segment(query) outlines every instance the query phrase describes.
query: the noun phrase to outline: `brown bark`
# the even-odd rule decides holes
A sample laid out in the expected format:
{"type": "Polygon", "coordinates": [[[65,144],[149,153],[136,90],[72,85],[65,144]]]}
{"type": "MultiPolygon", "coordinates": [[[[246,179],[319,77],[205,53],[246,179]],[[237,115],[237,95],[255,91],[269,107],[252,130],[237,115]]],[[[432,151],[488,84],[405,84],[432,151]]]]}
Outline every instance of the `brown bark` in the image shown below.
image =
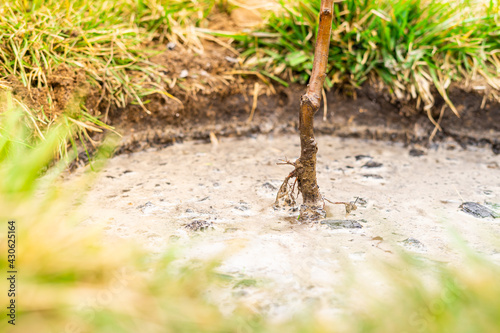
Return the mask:
{"type": "Polygon", "coordinates": [[[325,215],[324,208],[324,202],[318,188],[316,173],[316,156],[318,149],[314,136],[313,123],[314,114],[319,110],[321,99],[321,93],[326,75],[326,69],[328,61],[329,48],[333,13],[333,0],[322,0],[320,12],[318,33],[315,50],[313,69],[307,91],[301,98],[299,127],[301,144],[301,156],[296,162],[298,186],[303,198],[303,202],[300,212],[300,219],[305,221],[310,220],[315,220],[325,215]]]}

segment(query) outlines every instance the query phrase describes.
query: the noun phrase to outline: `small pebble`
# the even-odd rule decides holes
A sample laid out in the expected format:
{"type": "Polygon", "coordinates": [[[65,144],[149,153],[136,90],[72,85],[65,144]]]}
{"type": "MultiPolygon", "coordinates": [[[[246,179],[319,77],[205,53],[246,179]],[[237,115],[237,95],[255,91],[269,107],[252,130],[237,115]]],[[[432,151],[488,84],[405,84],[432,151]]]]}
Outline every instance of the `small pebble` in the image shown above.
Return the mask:
{"type": "Polygon", "coordinates": [[[413,148],[413,149],[410,150],[409,153],[410,156],[417,157],[425,155],[425,152],[422,150],[413,148]]]}
{"type": "Polygon", "coordinates": [[[399,243],[401,243],[405,248],[406,248],[412,251],[417,252],[426,252],[426,248],[424,244],[423,244],[418,240],[414,238],[408,238],[399,243]]]}
{"type": "Polygon", "coordinates": [[[151,210],[151,209],[157,207],[151,202],[149,201],[144,204],[137,207],[136,208],[141,210],[143,214],[144,213],[145,213],[151,210]]]}
{"type": "Polygon", "coordinates": [[[238,63],[238,59],[233,57],[226,56],[225,59],[226,60],[231,63],[238,63]]]}
{"type": "Polygon", "coordinates": [[[362,207],[366,207],[368,202],[367,201],[366,199],[359,197],[356,200],[356,204],[362,207]]]}
{"type": "Polygon", "coordinates": [[[169,50],[173,50],[176,46],[177,44],[174,42],[169,42],[168,44],[167,42],[167,47],[169,50]]]}
{"type": "Polygon", "coordinates": [[[373,174],[363,174],[363,177],[367,178],[378,179],[383,179],[383,177],[379,175],[373,174]]]}
{"type": "Polygon", "coordinates": [[[462,211],[467,213],[477,218],[488,218],[486,217],[500,218],[500,215],[494,212],[488,208],[484,206],[474,202],[464,202],[464,203],[459,206],[459,207],[462,211]]]}
{"type": "Polygon", "coordinates": [[[361,224],[354,220],[324,220],[320,222],[320,223],[327,226],[331,229],[355,229],[362,228],[361,224]]]}
{"type": "Polygon", "coordinates": [[[500,143],[496,143],[492,145],[492,149],[493,153],[497,155],[500,154],[500,143]]]}
{"type": "Polygon", "coordinates": [[[194,221],[185,225],[185,228],[194,231],[204,231],[208,229],[209,228],[213,228],[213,222],[208,222],[204,220],[194,220],[194,221]]]}
{"type": "Polygon", "coordinates": [[[265,182],[262,186],[264,188],[268,190],[272,190],[273,191],[277,190],[277,189],[274,185],[269,182],[265,182]]]}
{"type": "Polygon", "coordinates": [[[381,163],[376,162],[372,161],[370,161],[366,163],[361,167],[366,168],[377,168],[383,166],[383,164],[381,163]]]}
{"type": "Polygon", "coordinates": [[[180,237],[176,235],[172,235],[169,237],[169,241],[174,242],[178,241],[180,238],[180,237]]]}
{"type": "Polygon", "coordinates": [[[373,158],[369,155],[356,155],[355,158],[357,161],[363,159],[367,158],[369,159],[373,158]]]}
{"type": "Polygon", "coordinates": [[[498,163],[496,162],[491,162],[486,165],[488,167],[486,168],[493,169],[498,169],[500,168],[498,163]]]}
{"type": "Polygon", "coordinates": [[[241,211],[245,211],[249,209],[250,208],[248,204],[249,203],[243,202],[245,201],[241,201],[236,205],[235,204],[234,208],[241,211]]]}

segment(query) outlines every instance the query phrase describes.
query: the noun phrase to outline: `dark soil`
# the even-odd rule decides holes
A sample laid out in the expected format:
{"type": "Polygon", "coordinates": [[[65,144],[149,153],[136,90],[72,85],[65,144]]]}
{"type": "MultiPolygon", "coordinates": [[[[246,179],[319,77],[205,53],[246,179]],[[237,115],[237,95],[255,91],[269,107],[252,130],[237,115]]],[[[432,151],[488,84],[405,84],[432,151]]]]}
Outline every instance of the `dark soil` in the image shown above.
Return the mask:
{"type": "MultiPolygon", "coordinates": [[[[207,140],[219,136],[243,136],[258,133],[282,133],[297,132],[300,97],[306,89],[302,85],[292,85],[287,88],[275,85],[276,93],[260,95],[253,120],[249,124],[248,120],[252,104],[254,78],[238,78],[238,84],[207,93],[201,92],[192,97],[185,95],[182,100],[184,106],[171,102],[165,103],[163,99],[154,99],[149,108],[153,111],[152,115],[142,115],[130,122],[130,117],[142,112],[135,107],[127,110],[117,110],[113,115],[112,122],[124,136],[123,144],[118,152],[128,152],[140,150],[152,146],[164,146],[184,140],[207,140]]],[[[426,147],[439,142],[451,142],[464,148],[468,146],[490,146],[497,155],[500,151],[500,105],[488,102],[481,108],[483,96],[456,88],[450,89],[450,97],[461,114],[460,119],[447,108],[440,122],[442,131],[437,130],[431,143],[429,140],[435,127],[426,114],[415,109],[414,105],[391,101],[391,97],[366,84],[362,89],[358,90],[355,99],[347,96],[340,91],[333,90],[327,93],[327,118],[323,120],[323,106],[317,114],[315,123],[316,133],[347,137],[405,142],[406,144],[426,147]]],[[[436,104],[433,116],[436,121],[444,101],[436,94],[436,104]]]]}

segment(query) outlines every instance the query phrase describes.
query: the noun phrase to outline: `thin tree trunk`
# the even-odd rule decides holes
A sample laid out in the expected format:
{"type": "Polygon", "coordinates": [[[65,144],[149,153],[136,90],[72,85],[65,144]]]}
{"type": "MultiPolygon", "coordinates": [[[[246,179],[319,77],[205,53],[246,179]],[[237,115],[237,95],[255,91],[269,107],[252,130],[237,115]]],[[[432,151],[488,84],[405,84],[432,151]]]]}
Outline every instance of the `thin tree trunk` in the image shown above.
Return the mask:
{"type": "Polygon", "coordinates": [[[314,136],[313,123],[314,114],[319,110],[321,99],[321,94],[326,74],[326,70],[328,58],[333,12],[333,0],[322,0],[320,12],[318,33],[315,50],[313,69],[307,91],[301,98],[299,121],[299,126],[301,145],[301,154],[299,159],[295,163],[295,169],[299,190],[302,194],[303,199],[303,203],[300,210],[300,220],[305,221],[317,220],[325,215],[324,208],[324,202],[318,188],[316,173],[316,156],[318,149],[314,136]]]}

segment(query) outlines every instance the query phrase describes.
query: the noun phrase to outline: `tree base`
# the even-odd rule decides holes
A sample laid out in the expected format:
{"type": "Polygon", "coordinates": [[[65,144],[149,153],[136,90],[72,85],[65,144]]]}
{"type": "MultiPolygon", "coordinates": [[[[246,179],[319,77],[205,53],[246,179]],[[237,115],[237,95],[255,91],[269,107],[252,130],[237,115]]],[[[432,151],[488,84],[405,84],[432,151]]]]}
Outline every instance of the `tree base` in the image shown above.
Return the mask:
{"type": "MultiPolygon", "coordinates": [[[[276,209],[287,207],[291,208],[295,211],[297,206],[296,199],[300,193],[304,198],[304,194],[301,190],[301,176],[303,176],[302,170],[303,166],[299,161],[293,162],[286,160],[277,164],[294,166],[294,170],[285,178],[276,196],[275,204],[272,206],[276,209]],[[297,186],[296,195],[294,192],[297,184],[300,184],[297,186]]],[[[332,204],[341,204],[345,206],[346,214],[346,218],[353,211],[357,209],[356,203],[359,198],[354,201],[346,202],[333,202],[322,196],[319,190],[319,188],[316,183],[313,187],[314,191],[314,195],[309,195],[307,201],[305,198],[303,203],[300,207],[299,221],[306,223],[317,223],[321,219],[326,218],[325,201],[327,201],[332,204]]]]}
{"type": "Polygon", "coordinates": [[[318,205],[310,205],[302,204],[300,208],[300,212],[299,219],[300,222],[313,223],[317,223],[321,219],[325,218],[326,216],[326,212],[323,207],[324,207],[324,204],[318,205]]]}
{"type": "MultiPolygon", "coordinates": [[[[291,207],[296,207],[296,198],[301,192],[301,187],[297,185],[297,191],[296,196],[294,193],[296,184],[301,184],[301,178],[302,173],[298,171],[303,166],[298,161],[294,163],[289,161],[285,161],[279,164],[286,164],[294,166],[295,168],[284,180],[277,194],[275,202],[273,206],[274,208],[291,207]]],[[[318,192],[315,197],[320,199],[307,203],[304,202],[300,207],[299,221],[306,223],[313,223],[317,222],[321,219],[326,217],[326,212],[324,209],[325,204],[322,196],[320,195],[316,184],[315,187],[318,192]]],[[[305,196],[303,192],[301,196],[305,196]]]]}

